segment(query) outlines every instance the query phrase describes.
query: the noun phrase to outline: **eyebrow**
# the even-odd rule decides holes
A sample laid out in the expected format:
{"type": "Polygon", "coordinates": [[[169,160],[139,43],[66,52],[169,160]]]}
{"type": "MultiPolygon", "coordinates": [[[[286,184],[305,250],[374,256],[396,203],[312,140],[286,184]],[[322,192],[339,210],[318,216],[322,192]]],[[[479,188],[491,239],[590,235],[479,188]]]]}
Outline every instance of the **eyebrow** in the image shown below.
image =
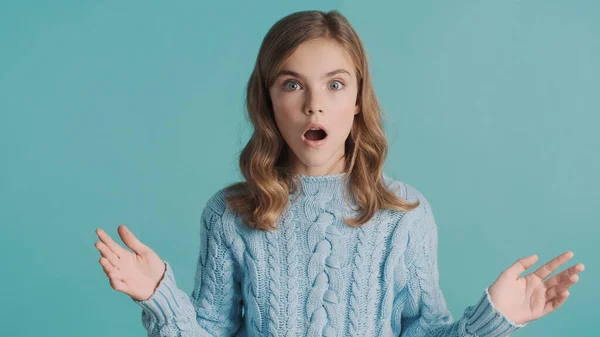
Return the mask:
{"type": "MultiPolygon", "coordinates": [[[[302,75],[296,72],[290,70],[284,69],[280,71],[279,71],[276,76],[275,78],[277,79],[282,76],[287,75],[293,76],[298,78],[305,79],[306,78],[302,75]]],[[[323,75],[322,78],[326,78],[341,73],[345,73],[350,76],[352,75],[346,70],[341,68],[329,72],[323,75]]]]}

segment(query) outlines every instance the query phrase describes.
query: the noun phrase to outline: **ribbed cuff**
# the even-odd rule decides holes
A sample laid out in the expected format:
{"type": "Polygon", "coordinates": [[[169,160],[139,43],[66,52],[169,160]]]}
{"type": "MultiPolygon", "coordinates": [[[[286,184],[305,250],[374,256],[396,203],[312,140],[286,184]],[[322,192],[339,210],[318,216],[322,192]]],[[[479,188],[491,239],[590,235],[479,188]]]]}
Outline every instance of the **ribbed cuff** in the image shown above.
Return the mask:
{"type": "Polygon", "coordinates": [[[156,318],[159,324],[163,324],[173,319],[177,314],[178,309],[180,305],[178,304],[173,292],[176,288],[176,283],[171,266],[165,261],[164,262],[166,267],[165,274],[163,278],[160,282],[154,294],[149,298],[147,300],[139,301],[132,298],[133,301],[138,304],[152,316],[156,318]]]}
{"type": "Polygon", "coordinates": [[[507,336],[519,329],[526,326],[528,324],[516,324],[511,321],[495,307],[489,294],[488,286],[478,302],[467,321],[466,328],[467,332],[476,336],[507,336]]]}

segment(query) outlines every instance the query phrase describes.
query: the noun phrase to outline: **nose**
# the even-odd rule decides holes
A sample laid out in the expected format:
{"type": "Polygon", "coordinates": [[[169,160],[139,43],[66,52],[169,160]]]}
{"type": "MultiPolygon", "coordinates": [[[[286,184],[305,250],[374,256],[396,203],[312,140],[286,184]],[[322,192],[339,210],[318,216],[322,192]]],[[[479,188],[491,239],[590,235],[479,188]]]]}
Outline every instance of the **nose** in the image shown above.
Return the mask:
{"type": "Polygon", "coordinates": [[[323,105],[322,101],[323,101],[319,96],[319,95],[312,92],[308,91],[306,99],[305,110],[305,114],[309,115],[317,111],[320,113],[323,113],[323,105]]]}
{"type": "MultiPolygon", "coordinates": [[[[306,112],[307,115],[309,115],[313,113],[314,113],[315,110],[316,112],[317,109],[311,109],[309,108],[306,112]]],[[[321,113],[324,111],[321,109],[319,109],[318,110],[321,113]]]]}

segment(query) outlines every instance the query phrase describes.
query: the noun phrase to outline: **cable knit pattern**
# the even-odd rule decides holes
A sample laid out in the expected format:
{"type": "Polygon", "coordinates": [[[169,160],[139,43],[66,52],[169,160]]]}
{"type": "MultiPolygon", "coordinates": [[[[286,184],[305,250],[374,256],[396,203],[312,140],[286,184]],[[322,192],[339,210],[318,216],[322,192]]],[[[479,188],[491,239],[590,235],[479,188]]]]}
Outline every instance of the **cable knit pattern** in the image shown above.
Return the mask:
{"type": "Polygon", "coordinates": [[[287,266],[293,266],[286,268],[288,284],[287,291],[283,291],[287,296],[284,303],[288,303],[287,307],[286,328],[284,332],[286,336],[294,336],[297,325],[296,320],[298,316],[298,273],[297,268],[293,267],[298,265],[297,258],[298,251],[296,241],[296,222],[293,211],[290,211],[287,218],[285,220],[285,226],[284,231],[287,254],[285,254],[287,266]]]}
{"type": "Polygon", "coordinates": [[[448,309],[439,285],[437,226],[428,200],[414,187],[384,175],[384,183],[400,197],[411,202],[418,200],[422,203],[412,211],[379,210],[364,226],[354,228],[344,225],[343,218],[356,217],[356,204],[348,195],[350,190],[343,173],[321,176],[301,176],[301,188],[290,195],[288,206],[277,224],[279,231],[260,231],[249,228],[226,206],[224,189],[218,191],[209,198],[200,220],[200,247],[194,285],[190,295],[178,288],[171,265],[165,260],[166,271],[154,294],[145,301],[132,300],[142,307],[142,323],[149,336],[181,337],[186,336],[337,336],[397,336],[404,337],[427,336],[506,336],[523,327],[508,320],[492,303],[487,287],[472,306],[467,307],[459,320],[454,321],[448,309]]]}
{"type": "Polygon", "coordinates": [[[267,235],[267,241],[269,281],[269,327],[269,337],[277,337],[278,335],[280,311],[279,307],[280,305],[280,297],[279,299],[280,290],[279,281],[281,277],[280,274],[280,263],[277,258],[279,249],[277,243],[276,238],[274,233],[270,232],[267,235]]]}

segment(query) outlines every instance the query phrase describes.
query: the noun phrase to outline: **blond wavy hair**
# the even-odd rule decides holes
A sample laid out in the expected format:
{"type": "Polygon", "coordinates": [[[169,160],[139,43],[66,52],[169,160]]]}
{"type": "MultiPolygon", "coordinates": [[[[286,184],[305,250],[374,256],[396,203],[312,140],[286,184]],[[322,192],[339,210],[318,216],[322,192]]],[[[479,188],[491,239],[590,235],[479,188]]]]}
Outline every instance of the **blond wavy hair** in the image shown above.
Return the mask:
{"type": "Polygon", "coordinates": [[[358,207],[359,216],[355,218],[345,218],[343,222],[352,227],[361,226],[371,219],[380,208],[408,211],[418,207],[419,201],[412,203],[402,199],[384,184],[382,170],[387,155],[388,147],[382,123],[382,112],[374,91],[369,72],[367,57],[362,41],[346,18],[336,10],[325,12],[313,10],[296,12],[282,18],[273,25],[262,41],[253,71],[249,79],[246,90],[246,110],[255,131],[240,154],[239,163],[245,182],[238,182],[225,187],[227,204],[249,227],[262,230],[278,230],[276,224],[288,206],[290,192],[294,193],[300,184],[299,176],[294,173],[288,163],[288,147],[275,122],[269,91],[281,66],[301,43],[320,38],[331,39],[344,47],[351,57],[355,66],[358,84],[357,104],[360,104],[360,111],[355,117],[351,131],[345,143],[345,167],[344,182],[349,181],[351,195],[358,207]]]}

